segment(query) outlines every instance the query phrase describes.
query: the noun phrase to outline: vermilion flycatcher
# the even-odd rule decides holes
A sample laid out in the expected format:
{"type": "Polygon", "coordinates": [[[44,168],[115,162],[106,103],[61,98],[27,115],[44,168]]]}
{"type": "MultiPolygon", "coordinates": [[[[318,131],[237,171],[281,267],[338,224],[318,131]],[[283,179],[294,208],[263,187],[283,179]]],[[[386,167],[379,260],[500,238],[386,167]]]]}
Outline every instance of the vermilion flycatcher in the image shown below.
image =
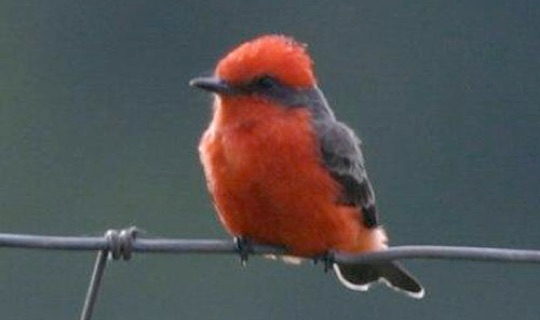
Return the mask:
{"type": "MultiPolygon", "coordinates": [[[[378,220],[373,189],[367,175],[359,140],[351,129],[337,120],[319,88],[313,70],[313,64],[303,45],[286,36],[266,35],[242,44],[219,61],[214,76],[193,79],[190,85],[215,93],[213,118],[200,143],[199,150],[208,185],[221,221],[231,235],[259,243],[284,246],[290,254],[303,257],[316,257],[332,251],[355,253],[387,249],[387,237],[378,220]]],[[[398,263],[382,262],[375,264],[333,264],[340,281],[347,287],[354,290],[367,290],[370,284],[378,280],[415,298],[420,298],[425,294],[422,286],[398,263]]]]}

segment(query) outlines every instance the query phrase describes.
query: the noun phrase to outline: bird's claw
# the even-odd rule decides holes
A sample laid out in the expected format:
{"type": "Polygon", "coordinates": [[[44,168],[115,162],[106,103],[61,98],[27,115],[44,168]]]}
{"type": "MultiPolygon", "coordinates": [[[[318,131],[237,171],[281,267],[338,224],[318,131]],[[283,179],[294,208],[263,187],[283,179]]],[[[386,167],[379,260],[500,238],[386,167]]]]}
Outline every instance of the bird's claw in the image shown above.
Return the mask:
{"type": "Polygon", "coordinates": [[[247,239],[247,238],[243,237],[239,236],[241,237],[235,237],[234,240],[236,248],[240,257],[240,261],[242,266],[245,267],[247,263],[249,254],[252,253],[252,249],[251,244],[247,239]]]}
{"type": "Polygon", "coordinates": [[[328,252],[320,256],[318,256],[313,259],[314,264],[318,264],[320,262],[322,263],[324,268],[324,272],[326,273],[332,269],[334,262],[334,253],[332,252],[328,252]]]}

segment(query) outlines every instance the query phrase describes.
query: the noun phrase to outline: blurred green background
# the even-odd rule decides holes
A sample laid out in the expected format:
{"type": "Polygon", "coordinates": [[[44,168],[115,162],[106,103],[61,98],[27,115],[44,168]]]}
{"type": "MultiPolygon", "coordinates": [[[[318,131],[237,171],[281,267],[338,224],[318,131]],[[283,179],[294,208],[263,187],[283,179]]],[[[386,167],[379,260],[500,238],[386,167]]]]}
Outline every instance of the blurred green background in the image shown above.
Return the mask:
{"type": "MultiPolygon", "coordinates": [[[[188,238],[227,238],[215,217],[204,184],[196,147],[210,116],[210,97],[187,86],[190,77],[211,71],[217,59],[238,43],[264,33],[285,33],[309,44],[321,85],[337,114],[362,136],[370,174],[376,188],[381,214],[393,244],[433,244],[540,248],[540,4],[536,1],[353,1],[349,2],[291,1],[2,1],[0,8],[0,232],[75,235],[101,235],[107,228],[137,225],[153,236],[188,238]]],[[[381,287],[364,294],[347,291],[335,279],[309,264],[297,268],[254,257],[244,270],[236,256],[138,255],[129,263],[113,263],[107,271],[94,319],[539,319],[540,271],[538,266],[429,261],[406,262],[429,291],[424,301],[413,301],[381,287]]],[[[0,318],[5,319],[76,319],[81,307],[95,254],[0,249],[0,318]]]]}

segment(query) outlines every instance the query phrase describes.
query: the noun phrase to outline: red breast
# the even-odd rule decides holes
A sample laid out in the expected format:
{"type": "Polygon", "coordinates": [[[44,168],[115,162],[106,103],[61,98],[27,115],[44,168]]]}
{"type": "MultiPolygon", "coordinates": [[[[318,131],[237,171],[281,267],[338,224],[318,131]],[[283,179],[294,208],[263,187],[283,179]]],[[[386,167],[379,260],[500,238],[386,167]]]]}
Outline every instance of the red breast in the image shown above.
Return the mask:
{"type": "Polygon", "coordinates": [[[311,122],[311,115],[304,109],[288,110],[264,101],[258,101],[248,98],[221,98],[216,100],[214,117],[200,144],[200,152],[207,179],[220,219],[230,233],[235,236],[244,236],[257,242],[287,246],[293,253],[306,256],[321,254],[331,249],[346,251],[359,251],[381,246],[378,242],[369,240],[369,231],[362,227],[359,214],[355,208],[337,205],[339,186],[322,165],[321,157],[311,122]]]}

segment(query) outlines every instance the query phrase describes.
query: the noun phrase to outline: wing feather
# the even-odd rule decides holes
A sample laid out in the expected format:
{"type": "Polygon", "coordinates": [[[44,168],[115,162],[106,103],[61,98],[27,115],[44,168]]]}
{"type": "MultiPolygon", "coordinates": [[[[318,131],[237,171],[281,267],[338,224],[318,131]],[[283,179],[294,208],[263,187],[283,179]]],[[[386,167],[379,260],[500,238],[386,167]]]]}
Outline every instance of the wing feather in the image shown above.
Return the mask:
{"type": "Polygon", "coordinates": [[[320,141],[322,154],[325,166],[342,187],[342,197],[339,199],[340,203],[361,208],[364,216],[364,224],[369,228],[375,227],[379,224],[378,219],[373,188],[368,178],[364,164],[364,159],[360,146],[361,142],[354,132],[344,124],[338,121],[326,119],[327,120],[319,122],[316,126],[320,141]]]}

